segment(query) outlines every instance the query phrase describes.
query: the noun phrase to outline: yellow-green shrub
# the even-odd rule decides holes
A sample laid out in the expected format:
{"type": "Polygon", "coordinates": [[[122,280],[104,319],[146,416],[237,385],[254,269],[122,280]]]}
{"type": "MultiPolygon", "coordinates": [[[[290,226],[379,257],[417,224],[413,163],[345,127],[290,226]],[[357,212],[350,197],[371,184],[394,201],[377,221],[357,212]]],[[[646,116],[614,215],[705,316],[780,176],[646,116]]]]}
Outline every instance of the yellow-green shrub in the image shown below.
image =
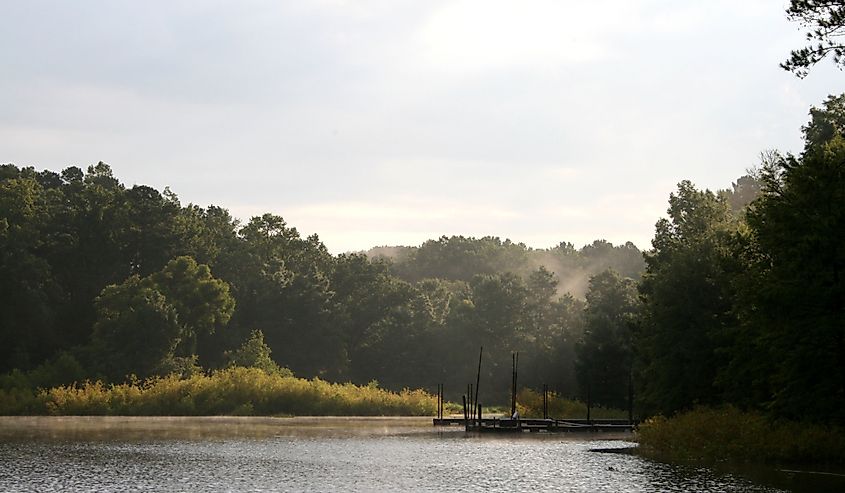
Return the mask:
{"type": "Polygon", "coordinates": [[[667,418],[660,416],[650,419],[639,425],[637,434],[641,449],[645,454],[664,459],[688,461],[720,461],[724,460],[754,462],[822,462],[845,463],[845,429],[814,424],[782,421],[772,421],[760,414],[741,411],[731,406],[714,408],[702,407],[667,418]]]}
{"type": "Polygon", "coordinates": [[[196,374],[186,378],[176,376],[158,377],[107,386],[101,382],[88,382],[42,390],[36,395],[23,391],[29,398],[7,392],[0,393],[0,410],[7,414],[108,415],[218,415],[222,414],[291,415],[433,415],[436,411],[436,398],[421,390],[404,390],[400,392],[391,392],[374,385],[360,386],[349,383],[340,384],[327,382],[317,378],[309,380],[294,377],[282,372],[267,372],[257,368],[231,367],[208,375],[196,374]]]}
{"type": "MultiPolygon", "coordinates": [[[[582,419],[587,417],[587,407],[585,403],[560,397],[554,393],[549,393],[548,401],[549,416],[558,419],[582,419]]],[[[533,418],[543,418],[543,401],[542,394],[528,388],[524,388],[517,393],[517,409],[521,416],[533,418]]],[[[626,411],[593,406],[590,413],[592,419],[627,419],[628,415],[626,411]]]]}

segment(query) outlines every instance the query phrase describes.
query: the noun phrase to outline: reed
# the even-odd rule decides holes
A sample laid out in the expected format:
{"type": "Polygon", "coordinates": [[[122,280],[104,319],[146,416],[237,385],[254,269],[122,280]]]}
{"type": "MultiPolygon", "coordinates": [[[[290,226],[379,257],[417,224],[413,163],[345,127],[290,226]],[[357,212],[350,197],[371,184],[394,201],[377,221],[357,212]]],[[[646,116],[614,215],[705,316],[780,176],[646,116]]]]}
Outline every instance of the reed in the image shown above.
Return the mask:
{"type": "Polygon", "coordinates": [[[361,386],[348,383],[332,383],[316,378],[311,380],[299,378],[283,373],[269,372],[256,368],[232,367],[208,374],[197,374],[184,379],[174,375],[107,385],[99,381],[55,387],[25,394],[22,390],[0,391],[0,411],[4,414],[103,415],[352,415],[360,416],[391,415],[423,416],[436,414],[436,397],[421,390],[405,390],[393,392],[371,385],[361,386]]]}
{"type": "Polygon", "coordinates": [[[723,461],[757,463],[787,463],[840,464],[845,463],[845,430],[836,427],[790,421],[774,421],[761,414],[742,411],[730,405],[716,408],[702,407],[667,418],[661,416],[653,417],[639,425],[637,433],[640,449],[644,454],[663,460],[701,462],[718,462],[723,461]]]}
{"type": "MultiPolygon", "coordinates": [[[[549,396],[548,404],[550,417],[560,419],[584,419],[587,414],[587,407],[585,403],[575,400],[563,398],[552,392],[549,396]]],[[[543,418],[543,401],[542,394],[528,388],[524,388],[517,393],[517,410],[522,417],[531,418],[543,418]]],[[[595,419],[627,419],[627,412],[623,410],[593,406],[591,410],[591,417],[595,419]]]]}

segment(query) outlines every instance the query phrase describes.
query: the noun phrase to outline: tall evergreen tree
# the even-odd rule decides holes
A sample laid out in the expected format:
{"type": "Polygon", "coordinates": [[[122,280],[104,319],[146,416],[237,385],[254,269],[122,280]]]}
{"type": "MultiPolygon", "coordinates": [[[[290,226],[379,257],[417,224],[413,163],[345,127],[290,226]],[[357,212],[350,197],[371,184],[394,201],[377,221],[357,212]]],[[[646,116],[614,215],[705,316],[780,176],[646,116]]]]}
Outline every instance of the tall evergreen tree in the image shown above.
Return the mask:
{"type": "Polygon", "coordinates": [[[725,341],[726,331],[734,326],[732,281],[735,270],[731,252],[732,236],[738,225],[725,201],[709,191],[698,191],[689,181],[683,181],[669,199],[668,219],[658,221],[652,251],[646,255],[647,269],[639,286],[644,308],[638,325],[635,344],[638,405],[644,414],[659,413],[670,414],[697,404],[715,404],[721,402],[721,391],[715,385],[717,374],[726,357],[722,350],[729,343],[725,341]]]}
{"type": "Polygon", "coordinates": [[[769,408],[778,416],[845,423],[845,135],[845,109],[842,96],[828,99],[823,109],[813,109],[811,122],[805,129],[805,151],[798,157],[786,156],[771,160],[763,169],[764,194],[747,216],[753,241],[747,256],[752,267],[746,296],[740,306],[753,332],[754,348],[767,354],[769,365],[757,365],[755,379],[769,382],[766,388],[770,395],[769,408]]]}
{"type": "Polygon", "coordinates": [[[621,278],[613,271],[608,270],[591,278],[585,309],[585,325],[583,337],[576,346],[576,369],[580,392],[583,399],[590,398],[592,402],[609,407],[626,408],[628,404],[632,367],[632,340],[631,329],[639,308],[635,282],[629,278],[621,278]]]}

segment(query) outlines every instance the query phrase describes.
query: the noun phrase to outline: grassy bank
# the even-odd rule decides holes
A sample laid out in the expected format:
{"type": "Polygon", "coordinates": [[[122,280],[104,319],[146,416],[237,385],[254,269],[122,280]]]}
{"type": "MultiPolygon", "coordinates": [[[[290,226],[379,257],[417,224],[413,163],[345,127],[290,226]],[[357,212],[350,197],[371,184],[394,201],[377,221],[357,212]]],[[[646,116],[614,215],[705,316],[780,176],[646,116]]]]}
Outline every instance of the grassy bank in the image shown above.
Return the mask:
{"type": "Polygon", "coordinates": [[[700,408],[668,418],[660,417],[651,418],[639,426],[638,437],[641,451],[645,454],[662,460],[719,462],[724,461],[758,463],[790,463],[845,464],[845,430],[840,428],[786,421],[774,422],[759,414],[744,412],[728,406],[719,408],[700,408]]]}
{"type": "MultiPolygon", "coordinates": [[[[565,399],[551,392],[548,403],[550,417],[562,419],[582,419],[587,417],[587,407],[585,403],[575,400],[565,399]]],[[[517,409],[522,417],[531,418],[543,418],[543,399],[542,394],[530,389],[525,388],[517,393],[517,409]]],[[[627,419],[628,415],[626,411],[593,406],[591,410],[591,419],[627,419]]]]}
{"type": "Polygon", "coordinates": [[[397,393],[381,389],[375,385],[363,386],[330,383],[319,379],[310,380],[266,372],[256,368],[233,367],[207,375],[201,374],[182,379],[175,376],[161,377],[120,384],[106,385],[101,382],[87,382],[77,385],[61,386],[34,392],[24,389],[0,389],[0,414],[7,415],[33,414],[38,415],[309,415],[350,415],[365,416],[388,415],[435,415],[437,398],[421,390],[407,390],[397,393]]]}

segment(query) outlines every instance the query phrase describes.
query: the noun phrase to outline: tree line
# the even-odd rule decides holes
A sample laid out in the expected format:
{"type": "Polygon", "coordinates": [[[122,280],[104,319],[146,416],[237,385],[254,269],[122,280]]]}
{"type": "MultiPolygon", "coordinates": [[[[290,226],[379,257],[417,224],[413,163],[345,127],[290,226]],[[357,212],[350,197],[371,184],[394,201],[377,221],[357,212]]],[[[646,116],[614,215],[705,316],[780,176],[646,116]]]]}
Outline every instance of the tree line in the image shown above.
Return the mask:
{"type": "Polygon", "coordinates": [[[547,382],[556,392],[608,407],[625,408],[633,396],[638,415],[671,414],[701,405],[731,404],[780,418],[845,423],[845,223],[845,95],[828,98],[803,129],[805,147],[799,155],[765,152],[760,167],[722,191],[701,190],[685,180],[669,198],[668,215],[657,222],[651,250],[597,241],[578,250],[568,243],[540,251],[499,238],[442,237],[415,247],[380,247],[365,253],[330,255],[317,236],[303,237],[279,216],[264,213],[241,225],[223,207],[182,205],[172,191],[121,184],[106,164],[54,172],[4,165],[0,171],[0,370],[33,387],[93,379],[115,382],[155,375],[188,375],[234,365],[263,367],[267,372],[293,371],[296,375],[363,384],[375,381],[389,389],[447,387],[447,397],[457,399],[474,376],[479,346],[484,345],[483,394],[492,403],[507,400],[512,351],[520,352],[520,382],[536,388],[547,382]]]}
{"type": "Polygon", "coordinates": [[[766,152],[756,174],[760,185],[760,195],[739,214],[732,212],[725,198],[684,181],[671,196],[668,218],[658,221],[652,250],[646,254],[647,267],[640,285],[641,315],[632,325],[634,372],[642,414],[669,414],[698,405],[730,404],[779,418],[845,424],[845,251],[845,95],[829,98],[821,108],[812,108],[810,121],[803,129],[805,147],[798,156],[766,152]]]}
{"type": "MultiPolygon", "coordinates": [[[[610,268],[638,278],[644,266],[641,252],[631,243],[617,246],[600,240],[577,250],[568,242],[551,249],[537,250],[495,238],[443,237],[406,250],[402,256],[387,256],[378,250],[331,256],[317,236],[303,237],[279,216],[265,213],[242,224],[223,207],[182,205],[174,192],[138,185],[126,187],[106,164],[100,163],[83,170],[72,166],[60,172],[8,165],[0,168],[0,372],[16,371],[31,386],[50,386],[88,379],[110,382],[174,373],[186,376],[235,364],[289,369],[299,376],[365,384],[373,380],[390,389],[429,388],[443,382],[455,397],[474,374],[478,347],[486,346],[485,382],[507,381],[511,351],[520,351],[524,382],[548,383],[568,395],[576,394],[574,352],[584,328],[584,292],[589,277],[610,268]]],[[[497,400],[509,389],[491,385],[488,395],[497,400]]]]}
{"type": "MultiPolygon", "coordinates": [[[[639,416],[671,415],[697,408],[729,405],[774,419],[845,426],[845,219],[845,95],[829,97],[820,108],[811,108],[809,123],[802,128],[805,146],[799,155],[767,151],[752,174],[719,191],[702,190],[684,180],[670,196],[667,216],[657,221],[651,250],[644,252],[646,268],[636,287],[617,285],[616,289],[591,290],[588,294],[585,331],[576,352],[581,395],[592,390],[592,401],[620,407],[627,400],[624,393],[626,378],[639,416]]],[[[592,278],[591,284],[606,283],[606,273],[592,278]]]]}

